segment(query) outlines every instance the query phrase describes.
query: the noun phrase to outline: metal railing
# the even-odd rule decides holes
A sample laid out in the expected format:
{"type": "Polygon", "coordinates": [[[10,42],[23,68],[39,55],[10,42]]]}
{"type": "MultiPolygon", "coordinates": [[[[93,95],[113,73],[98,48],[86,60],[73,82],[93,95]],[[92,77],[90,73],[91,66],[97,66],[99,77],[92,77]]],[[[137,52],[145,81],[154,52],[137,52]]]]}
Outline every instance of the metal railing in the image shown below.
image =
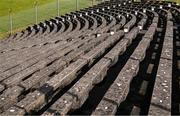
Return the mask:
{"type": "MultiPolygon", "coordinates": [[[[13,1],[11,0],[11,2],[7,3],[7,4],[9,8],[8,10],[6,9],[1,9],[0,7],[0,10],[9,11],[2,15],[0,13],[0,38],[2,38],[2,36],[11,34],[22,30],[28,26],[30,25],[37,24],[42,21],[47,20],[53,17],[63,15],[66,13],[81,9],[82,8],[88,7],[96,4],[102,2],[102,0],[52,0],[46,4],[42,4],[40,3],[44,0],[31,0],[32,2],[26,5],[28,6],[30,5],[31,7],[27,9],[18,11],[12,4],[19,4],[17,0],[13,1]]],[[[21,7],[20,5],[19,7],[21,7]]]]}

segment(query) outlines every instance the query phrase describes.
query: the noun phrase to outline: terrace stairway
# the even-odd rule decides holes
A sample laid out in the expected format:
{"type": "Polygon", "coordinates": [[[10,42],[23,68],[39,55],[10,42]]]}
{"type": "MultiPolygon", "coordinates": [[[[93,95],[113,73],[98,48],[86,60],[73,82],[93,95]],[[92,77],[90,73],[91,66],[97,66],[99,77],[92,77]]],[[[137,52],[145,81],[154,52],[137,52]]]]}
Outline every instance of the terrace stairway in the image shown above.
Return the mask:
{"type": "Polygon", "coordinates": [[[180,77],[180,7],[174,3],[170,2],[145,2],[147,3],[116,1],[113,0],[104,2],[95,6],[80,10],[60,17],[56,17],[46,21],[30,27],[5,39],[0,41],[0,115],[27,115],[31,114],[38,115],[119,115],[162,115],[179,114],[180,101],[179,97],[180,77]]]}

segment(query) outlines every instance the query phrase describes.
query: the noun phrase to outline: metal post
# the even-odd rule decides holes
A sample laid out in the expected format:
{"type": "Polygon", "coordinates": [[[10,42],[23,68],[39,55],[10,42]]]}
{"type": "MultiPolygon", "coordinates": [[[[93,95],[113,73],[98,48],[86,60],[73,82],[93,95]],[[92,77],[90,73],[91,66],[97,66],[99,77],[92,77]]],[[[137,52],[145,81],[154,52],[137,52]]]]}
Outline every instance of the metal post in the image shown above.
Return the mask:
{"type": "Polygon", "coordinates": [[[36,19],[36,24],[38,24],[38,1],[37,0],[34,2],[35,12],[35,19],[36,17],[35,21],[36,19]]]}
{"type": "Polygon", "coordinates": [[[76,12],[78,10],[79,4],[79,0],[76,0],[76,12]]]}
{"type": "Polygon", "coordinates": [[[60,2],[61,1],[57,0],[57,15],[59,18],[60,14],[60,4],[59,6],[60,2]]]}
{"type": "Polygon", "coordinates": [[[12,35],[13,25],[12,13],[12,9],[10,7],[9,12],[9,16],[10,28],[10,35],[12,35]]]}
{"type": "Polygon", "coordinates": [[[94,4],[94,0],[92,0],[92,7],[94,4]]]}

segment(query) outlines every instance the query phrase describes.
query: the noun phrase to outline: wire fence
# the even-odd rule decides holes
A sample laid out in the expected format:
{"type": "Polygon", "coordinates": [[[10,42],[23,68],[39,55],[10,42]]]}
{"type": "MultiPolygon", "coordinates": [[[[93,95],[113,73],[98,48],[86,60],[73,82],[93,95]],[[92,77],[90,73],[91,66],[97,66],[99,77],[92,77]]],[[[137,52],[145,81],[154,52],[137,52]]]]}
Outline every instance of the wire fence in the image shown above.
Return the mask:
{"type": "Polygon", "coordinates": [[[9,33],[14,33],[21,30],[26,28],[29,24],[30,25],[36,24],[42,21],[47,20],[53,17],[63,15],[70,12],[94,5],[100,2],[102,2],[102,0],[1,0],[0,5],[0,38],[2,38],[5,36],[11,34],[9,33]]]}

